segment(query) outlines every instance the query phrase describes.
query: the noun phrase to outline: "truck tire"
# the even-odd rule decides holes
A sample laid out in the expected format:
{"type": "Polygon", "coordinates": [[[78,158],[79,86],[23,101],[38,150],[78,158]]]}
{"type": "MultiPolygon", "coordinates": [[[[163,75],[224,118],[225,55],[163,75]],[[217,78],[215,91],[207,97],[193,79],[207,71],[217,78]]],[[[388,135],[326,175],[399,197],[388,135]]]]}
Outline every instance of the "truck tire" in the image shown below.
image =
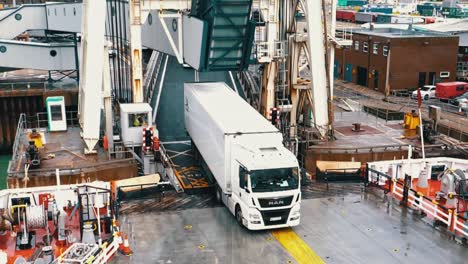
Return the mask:
{"type": "Polygon", "coordinates": [[[216,199],[218,203],[222,204],[222,193],[221,189],[217,184],[216,187],[216,199]]]}
{"type": "Polygon", "coordinates": [[[429,100],[429,95],[426,94],[424,97],[425,102],[426,101],[429,100]]]}
{"type": "Polygon", "coordinates": [[[236,219],[240,226],[242,227],[244,226],[243,224],[242,217],[243,219],[242,212],[242,211],[239,205],[236,205],[236,208],[235,213],[236,219]]]}

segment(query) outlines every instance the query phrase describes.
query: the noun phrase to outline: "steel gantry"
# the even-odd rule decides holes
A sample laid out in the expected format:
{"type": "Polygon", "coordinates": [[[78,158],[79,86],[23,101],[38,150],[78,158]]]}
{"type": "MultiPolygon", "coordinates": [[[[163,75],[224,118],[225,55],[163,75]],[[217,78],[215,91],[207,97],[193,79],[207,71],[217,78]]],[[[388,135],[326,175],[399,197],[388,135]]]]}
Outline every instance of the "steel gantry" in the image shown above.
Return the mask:
{"type": "MultiPolygon", "coordinates": [[[[263,26],[257,28],[255,45],[257,62],[263,65],[260,102],[260,110],[263,115],[268,117],[271,108],[279,108],[283,117],[279,124],[290,141],[297,141],[299,117],[305,113],[310,115],[310,121],[302,120],[305,126],[311,126],[317,140],[329,139],[333,137],[333,129],[332,125],[333,117],[332,107],[333,89],[332,81],[333,71],[334,50],[333,46],[329,45],[326,22],[325,1],[321,0],[259,0],[254,2],[254,9],[261,13],[261,17],[265,22],[263,26]],[[310,114],[305,110],[310,108],[310,114]]],[[[330,37],[334,36],[334,17],[331,17],[330,37]]],[[[336,5],[336,0],[330,1],[336,5]]]]}

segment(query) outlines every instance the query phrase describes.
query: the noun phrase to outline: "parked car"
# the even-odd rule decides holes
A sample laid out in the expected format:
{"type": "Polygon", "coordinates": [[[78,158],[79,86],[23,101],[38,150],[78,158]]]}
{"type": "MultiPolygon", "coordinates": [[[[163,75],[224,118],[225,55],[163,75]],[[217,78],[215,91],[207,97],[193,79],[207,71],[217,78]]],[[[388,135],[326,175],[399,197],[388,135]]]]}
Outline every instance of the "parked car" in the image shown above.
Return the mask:
{"type": "Polygon", "coordinates": [[[463,94],[467,92],[468,90],[468,83],[464,82],[448,82],[444,83],[437,83],[436,86],[436,97],[440,99],[448,100],[454,98],[463,94]]]}
{"type": "MultiPolygon", "coordinates": [[[[427,100],[430,98],[435,98],[436,92],[436,86],[432,85],[426,85],[422,88],[421,89],[421,96],[423,100],[427,100]]],[[[412,96],[413,99],[417,99],[417,95],[418,91],[416,90],[417,91],[413,91],[412,96]]]]}
{"type": "Polygon", "coordinates": [[[465,108],[468,104],[468,92],[464,93],[464,94],[450,100],[449,102],[454,105],[457,106],[461,105],[465,105],[465,108]]]}

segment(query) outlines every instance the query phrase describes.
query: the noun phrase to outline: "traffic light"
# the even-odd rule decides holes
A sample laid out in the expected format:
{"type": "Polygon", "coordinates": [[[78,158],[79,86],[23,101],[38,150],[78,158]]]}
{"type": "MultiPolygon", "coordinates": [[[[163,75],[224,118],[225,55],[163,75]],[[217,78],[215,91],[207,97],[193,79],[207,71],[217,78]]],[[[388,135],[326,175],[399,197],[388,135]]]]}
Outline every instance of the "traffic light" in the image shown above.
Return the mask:
{"type": "Polygon", "coordinates": [[[280,113],[279,108],[271,108],[270,111],[270,120],[272,124],[276,126],[277,125],[279,121],[279,117],[280,113]]]}
{"type": "Polygon", "coordinates": [[[145,128],[147,127],[143,128],[143,139],[142,146],[144,151],[149,151],[152,149],[153,139],[153,128],[145,128]]]}

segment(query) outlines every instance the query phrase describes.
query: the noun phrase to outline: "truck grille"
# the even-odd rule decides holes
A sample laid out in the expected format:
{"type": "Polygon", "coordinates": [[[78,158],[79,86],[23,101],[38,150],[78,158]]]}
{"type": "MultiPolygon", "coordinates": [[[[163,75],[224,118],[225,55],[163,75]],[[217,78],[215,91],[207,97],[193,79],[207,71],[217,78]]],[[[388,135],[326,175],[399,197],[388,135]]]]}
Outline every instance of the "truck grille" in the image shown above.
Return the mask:
{"type": "Polygon", "coordinates": [[[274,225],[285,224],[287,221],[289,216],[290,208],[289,209],[277,210],[265,211],[261,211],[262,217],[265,225],[274,225]]]}
{"type": "Polygon", "coordinates": [[[274,207],[288,206],[291,204],[293,197],[294,196],[288,196],[286,197],[271,198],[265,199],[258,199],[261,207],[265,208],[274,207]]]}

